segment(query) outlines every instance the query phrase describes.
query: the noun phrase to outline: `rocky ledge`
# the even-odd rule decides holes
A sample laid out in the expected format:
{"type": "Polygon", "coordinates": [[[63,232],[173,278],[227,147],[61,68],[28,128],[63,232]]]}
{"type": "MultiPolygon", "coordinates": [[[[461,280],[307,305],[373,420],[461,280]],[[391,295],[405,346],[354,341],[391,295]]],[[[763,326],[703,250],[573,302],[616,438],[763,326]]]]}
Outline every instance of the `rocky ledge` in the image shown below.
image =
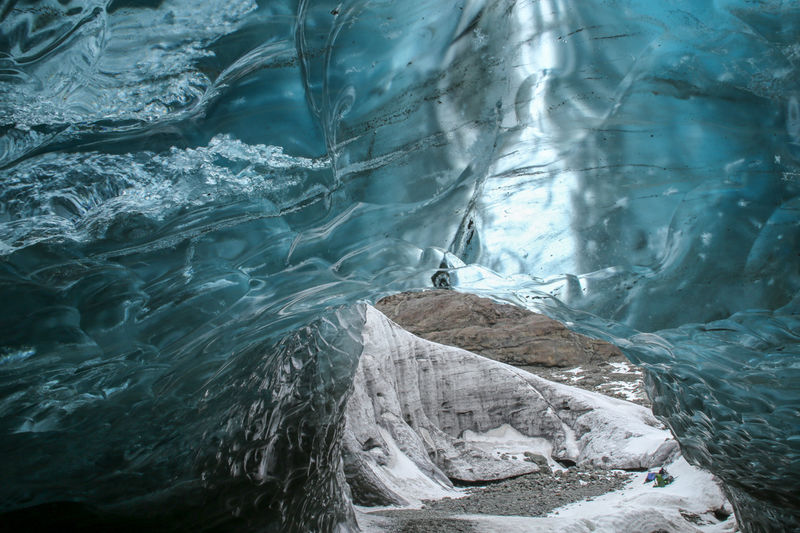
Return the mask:
{"type": "Polygon", "coordinates": [[[374,306],[391,320],[415,335],[434,342],[460,348],[502,362],[517,366],[572,367],[583,364],[625,360],[617,346],[574,333],[558,321],[513,305],[499,303],[489,299],[450,290],[433,290],[429,291],[401,293],[383,298],[374,306]]]}

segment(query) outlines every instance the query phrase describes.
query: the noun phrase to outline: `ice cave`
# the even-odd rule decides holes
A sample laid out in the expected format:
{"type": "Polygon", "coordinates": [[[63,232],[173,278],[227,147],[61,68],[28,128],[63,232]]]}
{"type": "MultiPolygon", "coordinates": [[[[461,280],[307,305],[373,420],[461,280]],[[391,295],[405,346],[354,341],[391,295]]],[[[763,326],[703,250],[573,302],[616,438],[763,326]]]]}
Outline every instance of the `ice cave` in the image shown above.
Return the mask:
{"type": "MultiPolygon", "coordinates": [[[[375,301],[391,294],[437,288],[489,298],[557,319],[574,332],[614,344],[643,373],[653,414],[690,464],[712,473],[724,489],[742,532],[800,531],[800,3],[788,0],[405,0],[4,0],[0,13],[0,530],[169,531],[356,531],[360,528],[343,463],[346,413],[375,301]]],[[[492,366],[492,379],[535,380],[492,366]]]]}

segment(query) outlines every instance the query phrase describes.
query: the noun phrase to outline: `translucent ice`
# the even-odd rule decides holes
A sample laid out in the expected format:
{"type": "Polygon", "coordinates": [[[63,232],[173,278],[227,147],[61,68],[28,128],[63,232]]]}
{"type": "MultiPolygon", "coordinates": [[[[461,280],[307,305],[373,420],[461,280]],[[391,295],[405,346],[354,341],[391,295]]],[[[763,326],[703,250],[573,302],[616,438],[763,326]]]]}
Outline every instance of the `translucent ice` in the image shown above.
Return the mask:
{"type": "Polygon", "coordinates": [[[350,521],[346,489],[336,467],[338,422],[358,348],[359,313],[343,306],[398,290],[429,287],[433,279],[542,310],[578,328],[615,341],[649,372],[654,408],[679,438],[688,457],[725,479],[745,526],[753,531],[800,528],[800,388],[800,72],[800,8],[794,2],[595,0],[396,2],[377,0],[330,1],[20,0],[0,5],[0,472],[0,512],[53,503],[80,505],[89,520],[151,515],[183,529],[333,529],[350,521]]]}

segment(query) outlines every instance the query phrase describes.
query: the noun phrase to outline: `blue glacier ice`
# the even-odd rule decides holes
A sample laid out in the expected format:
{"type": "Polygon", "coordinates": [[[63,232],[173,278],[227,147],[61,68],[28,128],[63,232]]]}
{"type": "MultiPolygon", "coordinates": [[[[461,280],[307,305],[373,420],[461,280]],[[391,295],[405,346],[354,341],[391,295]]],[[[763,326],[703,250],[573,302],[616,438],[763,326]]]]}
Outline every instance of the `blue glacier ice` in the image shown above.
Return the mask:
{"type": "Polygon", "coordinates": [[[47,524],[160,531],[332,531],[353,528],[353,513],[339,466],[341,415],[360,350],[361,313],[351,304],[401,290],[427,288],[444,274],[454,288],[510,301],[564,320],[574,328],[615,342],[646,371],[654,410],[678,437],[685,455],[723,479],[745,532],[800,530],[800,102],[800,4],[787,0],[527,0],[426,2],[270,0],[9,0],[0,4],[0,520],[22,527],[35,519],[47,524]]]}

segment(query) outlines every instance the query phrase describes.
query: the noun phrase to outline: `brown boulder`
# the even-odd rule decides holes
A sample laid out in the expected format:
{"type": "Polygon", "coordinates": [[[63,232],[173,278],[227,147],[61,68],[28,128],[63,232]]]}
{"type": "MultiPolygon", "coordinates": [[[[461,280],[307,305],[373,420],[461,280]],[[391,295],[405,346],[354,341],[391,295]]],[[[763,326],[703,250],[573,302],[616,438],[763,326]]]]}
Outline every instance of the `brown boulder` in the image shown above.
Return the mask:
{"type": "Polygon", "coordinates": [[[596,363],[621,358],[622,354],[616,346],[572,332],[562,324],[545,316],[508,304],[501,303],[474,295],[450,290],[430,290],[430,291],[402,293],[386,297],[377,302],[376,307],[390,319],[412,333],[430,341],[461,348],[501,362],[519,366],[534,365],[557,367],[573,367],[581,364],[596,363]]]}

